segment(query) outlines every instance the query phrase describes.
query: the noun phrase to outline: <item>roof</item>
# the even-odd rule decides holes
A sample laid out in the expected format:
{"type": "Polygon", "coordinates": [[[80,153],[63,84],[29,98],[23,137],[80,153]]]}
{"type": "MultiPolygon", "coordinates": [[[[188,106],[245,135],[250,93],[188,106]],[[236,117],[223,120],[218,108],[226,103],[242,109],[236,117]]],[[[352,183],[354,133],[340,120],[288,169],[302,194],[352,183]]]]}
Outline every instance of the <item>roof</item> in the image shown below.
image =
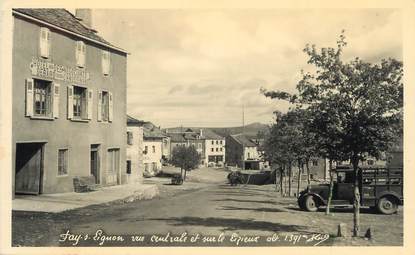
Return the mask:
{"type": "Polygon", "coordinates": [[[144,126],[145,122],[146,121],[139,120],[131,116],[127,115],[127,126],[144,126]]]}
{"type": "Polygon", "coordinates": [[[167,135],[171,138],[170,141],[173,142],[180,143],[178,142],[182,143],[186,142],[186,139],[184,138],[184,134],[180,133],[168,133],[167,135]]]}
{"type": "Polygon", "coordinates": [[[93,41],[98,42],[107,46],[113,49],[126,53],[126,51],[118,47],[113,45],[107,41],[97,34],[95,30],[87,27],[80,22],[74,15],[65,9],[51,8],[15,8],[13,10],[14,12],[29,16],[36,19],[50,24],[69,31],[87,38],[93,41]]]}
{"type": "Polygon", "coordinates": [[[160,129],[156,128],[151,129],[144,127],[143,131],[143,135],[144,139],[149,138],[155,138],[160,139],[165,137],[161,131],[160,129]]]}
{"type": "Polygon", "coordinates": [[[235,135],[230,135],[232,138],[242,145],[248,147],[255,147],[258,145],[256,144],[246,137],[245,135],[241,134],[237,134],[235,135]]]}
{"type": "Polygon", "coordinates": [[[209,129],[202,129],[202,136],[204,139],[215,140],[221,140],[225,138],[219,135],[213,131],[209,129]]]}

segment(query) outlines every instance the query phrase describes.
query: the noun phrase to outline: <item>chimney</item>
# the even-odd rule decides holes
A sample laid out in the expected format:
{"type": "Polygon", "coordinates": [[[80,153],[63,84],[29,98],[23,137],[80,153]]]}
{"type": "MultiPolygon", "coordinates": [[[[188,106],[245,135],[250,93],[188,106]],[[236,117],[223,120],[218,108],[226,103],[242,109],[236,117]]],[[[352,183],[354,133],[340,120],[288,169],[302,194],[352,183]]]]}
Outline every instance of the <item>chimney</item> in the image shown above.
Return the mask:
{"type": "Polygon", "coordinates": [[[76,18],[83,24],[90,29],[92,29],[92,10],[90,9],[76,9],[75,14],[76,18]]]}

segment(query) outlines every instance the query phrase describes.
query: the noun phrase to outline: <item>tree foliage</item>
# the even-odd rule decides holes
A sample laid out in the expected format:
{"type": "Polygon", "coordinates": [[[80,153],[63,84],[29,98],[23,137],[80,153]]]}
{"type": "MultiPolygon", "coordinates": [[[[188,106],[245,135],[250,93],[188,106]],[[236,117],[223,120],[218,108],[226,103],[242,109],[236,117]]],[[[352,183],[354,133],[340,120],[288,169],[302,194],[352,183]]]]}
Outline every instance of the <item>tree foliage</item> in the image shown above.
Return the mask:
{"type": "Polygon", "coordinates": [[[173,148],[172,154],[172,158],[171,162],[174,166],[179,167],[182,171],[184,170],[185,172],[190,171],[197,168],[199,164],[201,157],[194,146],[178,146],[173,148]]]}
{"type": "MultiPolygon", "coordinates": [[[[383,59],[377,63],[369,63],[357,57],[349,61],[344,61],[341,56],[347,44],[343,31],[338,40],[336,48],[327,47],[319,50],[313,45],[306,45],[304,51],[308,56],[308,64],[314,66],[313,72],[302,72],[302,78],[297,85],[298,94],[292,94],[282,91],[270,91],[262,90],[263,94],[268,97],[291,102],[298,108],[306,110],[310,118],[307,123],[308,129],[315,137],[315,148],[321,155],[333,160],[350,160],[357,176],[359,162],[369,156],[378,158],[381,152],[387,151],[392,145],[398,136],[402,134],[403,118],[403,86],[402,82],[403,70],[402,62],[391,58],[383,59]]],[[[354,234],[357,235],[359,231],[359,206],[360,196],[356,181],[355,186],[355,195],[354,234]]],[[[284,131],[274,131],[274,133],[284,131]]]]}

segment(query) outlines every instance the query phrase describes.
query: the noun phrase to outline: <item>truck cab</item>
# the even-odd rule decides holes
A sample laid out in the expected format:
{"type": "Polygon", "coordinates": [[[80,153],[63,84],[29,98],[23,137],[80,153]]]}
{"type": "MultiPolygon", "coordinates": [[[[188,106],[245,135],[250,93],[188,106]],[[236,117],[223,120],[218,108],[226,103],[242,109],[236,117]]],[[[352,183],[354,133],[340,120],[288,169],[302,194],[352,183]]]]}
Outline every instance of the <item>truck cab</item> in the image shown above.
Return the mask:
{"type": "MultiPolygon", "coordinates": [[[[357,175],[361,200],[360,202],[361,206],[371,207],[383,214],[392,214],[396,212],[399,205],[403,205],[403,172],[402,168],[393,168],[381,166],[360,166],[357,175]]],[[[333,207],[340,206],[348,206],[353,205],[354,193],[354,186],[355,174],[351,165],[342,165],[333,170],[334,179],[331,204],[333,207]]],[[[299,194],[298,200],[298,204],[301,209],[308,211],[316,211],[321,206],[327,206],[330,186],[329,183],[309,186],[299,194]]]]}

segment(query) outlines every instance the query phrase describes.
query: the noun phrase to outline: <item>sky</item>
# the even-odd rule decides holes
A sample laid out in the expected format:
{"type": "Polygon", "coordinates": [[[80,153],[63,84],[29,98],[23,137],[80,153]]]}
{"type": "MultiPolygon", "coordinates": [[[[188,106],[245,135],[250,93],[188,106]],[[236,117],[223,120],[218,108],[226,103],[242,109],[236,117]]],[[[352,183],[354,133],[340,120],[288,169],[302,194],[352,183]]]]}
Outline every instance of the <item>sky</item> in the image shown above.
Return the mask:
{"type": "Polygon", "coordinates": [[[302,70],[311,70],[307,63],[307,55],[302,51],[306,44],[314,44],[318,47],[335,47],[340,33],[344,28],[348,45],[344,53],[344,60],[359,57],[367,61],[375,62],[390,57],[402,60],[402,50],[401,11],[392,9],[196,9],[94,9],[93,14],[93,26],[105,39],[129,52],[127,66],[127,114],[143,120],[150,121],[162,127],[189,126],[220,127],[242,126],[242,108],[244,108],[245,123],[261,122],[268,125],[274,121],[274,110],[287,111],[289,103],[269,99],[260,94],[260,88],[284,90],[288,92],[294,92],[302,70]]]}

